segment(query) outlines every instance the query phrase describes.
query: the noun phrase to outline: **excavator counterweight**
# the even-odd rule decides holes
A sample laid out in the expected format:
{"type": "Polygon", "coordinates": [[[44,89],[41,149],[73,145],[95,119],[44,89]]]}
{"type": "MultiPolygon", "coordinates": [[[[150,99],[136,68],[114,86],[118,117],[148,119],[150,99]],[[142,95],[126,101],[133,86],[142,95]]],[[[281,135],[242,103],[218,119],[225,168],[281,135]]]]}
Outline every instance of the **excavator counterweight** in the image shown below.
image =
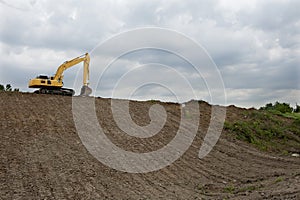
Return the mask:
{"type": "Polygon", "coordinates": [[[63,88],[63,75],[64,71],[73,66],[76,65],[81,62],[84,62],[83,77],[83,87],[82,85],[80,96],[89,96],[92,92],[92,88],[88,87],[89,83],[89,69],[90,57],[88,53],[86,53],[86,54],[65,62],[59,66],[54,76],[50,77],[46,75],[40,75],[35,78],[30,80],[29,83],[29,88],[39,88],[39,90],[37,90],[33,93],[48,94],[52,94],[63,95],[72,96],[76,93],[73,89],[63,88]]]}

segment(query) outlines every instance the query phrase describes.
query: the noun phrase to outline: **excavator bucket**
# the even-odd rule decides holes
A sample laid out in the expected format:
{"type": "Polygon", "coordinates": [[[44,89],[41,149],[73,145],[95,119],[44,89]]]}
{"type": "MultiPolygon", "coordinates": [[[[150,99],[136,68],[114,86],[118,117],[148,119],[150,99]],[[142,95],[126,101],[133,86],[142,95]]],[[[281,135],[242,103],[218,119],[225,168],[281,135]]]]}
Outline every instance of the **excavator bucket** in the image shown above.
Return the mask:
{"type": "Polygon", "coordinates": [[[92,93],[92,89],[87,86],[82,86],[80,96],[88,96],[92,93]]]}

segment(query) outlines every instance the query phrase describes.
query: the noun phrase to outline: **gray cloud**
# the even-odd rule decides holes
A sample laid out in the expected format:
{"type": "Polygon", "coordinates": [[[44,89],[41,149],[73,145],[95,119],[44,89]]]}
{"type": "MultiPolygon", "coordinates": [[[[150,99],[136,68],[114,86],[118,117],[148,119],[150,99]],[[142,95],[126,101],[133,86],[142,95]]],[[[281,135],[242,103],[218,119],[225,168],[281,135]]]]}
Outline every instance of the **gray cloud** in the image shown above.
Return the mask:
{"type": "MultiPolygon", "coordinates": [[[[300,56],[300,14],[298,10],[300,2],[296,0],[254,1],[206,1],[202,0],[176,1],[88,1],[8,1],[0,0],[0,84],[8,83],[27,91],[27,83],[29,79],[41,73],[51,75],[62,62],[92,50],[99,44],[113,35],[134,28],[146,26],[157,26],[176,30],[185,34],[199,43],[206,49],[220,70],[227,90],[229,103],[247,107],[260,106],[266,102],[277,100],[285,100],[291,103],[299,102],[300,90],[299,72],[300,56]]],[[[209,101],[203,77],[194,77],[194,73],[187,62],[169,53],[156,51],[139,51],[120,58],[102,81],[102,85],[97,86],[101,94],[109,94],[114,85],[121,76],[133,67],[151,62],[159,63],[171,66],[185,76],[190,77],[189,80],[197,89],[198,94],[209,101]]],[[[139,98],[151,98],[151,95],[162,98],[168,96],[168,92],[161,88],[147,86],[138,90],[136,94],[139,98]]],[[[74,77],[82,67],[82,64],[65,72],[65,83],[67,87],[73,87],[74,77]]],[[[182,46],[183,50],[193,57],[197,57],[197,53],[192,49],[185,49],[183,43],[179,41],[172,45],[182,46]]],[[[113,55],[114,49],[107,49],[101,56],[108,57],[113,55]]],[[[169,83],[176,88],[181,87],[170,79],[169,83]]],[[[95,54],[91,64],[97,65],[97,58],[95,54]]],[[[148,76],[155,78],[156,74],[145,71],[148,76]]],[[[103,70],[104,66],[97,66],[96,70],[103,70]]],[[[91,74],[93,81],[98,78],[91,74]]],[[[80,83],[76,83],[75,87],[80,87],[80,83]]],[[[130,47],[130,41],[126,41],[130,47]]],[[[182,93],[188,97],[189,94],[182,93]]]]}

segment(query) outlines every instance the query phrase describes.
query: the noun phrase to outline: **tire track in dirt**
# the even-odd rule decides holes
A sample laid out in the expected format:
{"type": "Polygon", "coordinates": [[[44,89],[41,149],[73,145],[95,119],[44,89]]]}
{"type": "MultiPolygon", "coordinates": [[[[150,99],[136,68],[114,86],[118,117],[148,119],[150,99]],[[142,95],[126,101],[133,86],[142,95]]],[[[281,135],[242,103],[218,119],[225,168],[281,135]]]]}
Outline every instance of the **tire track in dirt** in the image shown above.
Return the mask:
{"type": "MultiPolygon", "coordinates": [[[[189,149],[180,158],[170,165],[158,171],[141,174],[132,174],[116,171],[104,165],[91,156],[81,142],[75,128],[72,113],[72,99],[67,97],[18,93],[0,93],[0,132],[1,136],[0,155],[0,196],[4,199],[142,199],[221,199],[225,198],[240,199],[279,199],[299,199],[300,162],[298,158],[285,157],[271,153],[262,152],[243,142],[235,140],[224,132],[216,145],[207,157],[203,159],[198,159],[198,153],[209,124],[211,106],[204,102],[200,102],[200,125],[197,136],[189,149]],[[230,191],[231,185],[235,190],[230,191]]],[[[167,123],[159,134],[151,138],[143,140],[129,137],[118,128],[112,118],[109,99],[96,98],[97,116],[108,137],[118,146],[136,152],[150,152],[167,144],[175,135],[178,129],[180,118],[180,112],[179,105],[160,103],[166,108],[168,115],[167,123]]],[[[144,125],[149,123],[148,111],[153,102],[130,102],[132,118],[137,124],[144,125]]],[[[243,117],[245,110],[233,107],[228,107],[227,111],[229,119],[243,117]]]]}

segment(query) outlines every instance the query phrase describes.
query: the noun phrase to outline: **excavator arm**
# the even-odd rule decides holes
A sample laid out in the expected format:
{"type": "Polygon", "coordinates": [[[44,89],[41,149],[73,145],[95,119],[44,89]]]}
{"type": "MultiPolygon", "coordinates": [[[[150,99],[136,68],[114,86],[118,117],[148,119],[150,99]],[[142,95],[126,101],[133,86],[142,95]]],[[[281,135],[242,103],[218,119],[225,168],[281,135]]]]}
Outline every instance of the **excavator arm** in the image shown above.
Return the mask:
{"type": "Polygon", "coordinates": [[[84,86],[88,86],[89,74],[89,67],[90,57],[88,53],[87,53],[83,55],[73,59],[69,61],[67,61],[60,65],[57,70],[54,77],[53,76],[53,80],[61,80],[63,79],[63,75],[64,71],[73,66],[76,65],[81,62],[84,62],[83,79],[83,84],[84,86]]]}

